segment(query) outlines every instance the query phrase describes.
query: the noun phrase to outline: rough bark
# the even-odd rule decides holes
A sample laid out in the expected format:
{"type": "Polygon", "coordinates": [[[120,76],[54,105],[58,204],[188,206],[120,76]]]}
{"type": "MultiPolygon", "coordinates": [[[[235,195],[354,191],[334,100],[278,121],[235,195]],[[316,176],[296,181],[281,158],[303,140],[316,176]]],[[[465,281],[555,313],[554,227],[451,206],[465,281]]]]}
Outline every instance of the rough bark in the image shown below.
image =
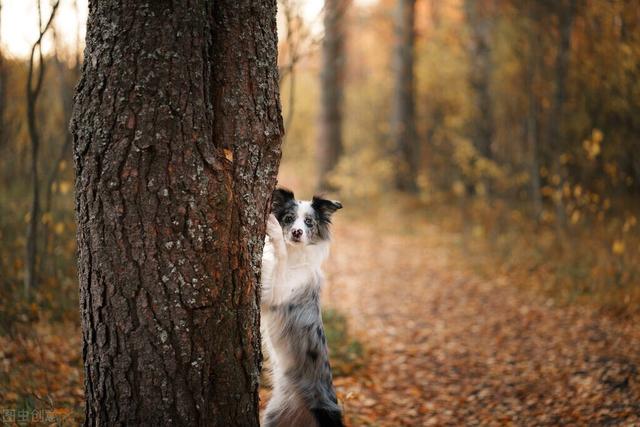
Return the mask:
{"type": "Polygon", "coordinates": [[[395,20],[396,44],[394,56],[395,85],[392,124],[392,137],[396,153],[396,186],[398,190],[412,193],[417,191],[417,185],[416,181],[419,153],[416,131],[415,119],[414,54],[415,36],[415,0],[398,0],[395,20]]]}
{"type": "Polygon", "coordinates": [[[342,129],[344,93],[345,57],[345,16],[348,0],[325,0],[324,27],[325,31],[322,48],[323,65],[321,75],[321,107],[319,133],[317,142],[318,164],[318,188],[323,191],[333,189],[328,180],[329,174],[336,166],[343,152],[342,129]]]}
{"type": "Polygon", "coordinates": [[[465,0],[465,12],[470,31],[469,55],[470,59],[470,66],[469,79],[472,96],[472,109],[469,133],[474,146],[479,154],[488,159],[494,159],[491,145],[494,132],[494,124],[490,88],[492,71],[491,48],[491,41],[492,21],[490,10],[492,0],[465,0]]]}
{"type": "Polygon", "coordinates": [[[258,383],[260,352],[258,284],[265,223],[281,153],[282,123],[278,92],[275,1],[254,2],[247,0],[156,2],[125,1],[118,3],[93,0],[89,5],[85,56],[72,123],[78,229],[80,296],[85,374],[86,425],[175,425],[258,426],[258,383]]]}

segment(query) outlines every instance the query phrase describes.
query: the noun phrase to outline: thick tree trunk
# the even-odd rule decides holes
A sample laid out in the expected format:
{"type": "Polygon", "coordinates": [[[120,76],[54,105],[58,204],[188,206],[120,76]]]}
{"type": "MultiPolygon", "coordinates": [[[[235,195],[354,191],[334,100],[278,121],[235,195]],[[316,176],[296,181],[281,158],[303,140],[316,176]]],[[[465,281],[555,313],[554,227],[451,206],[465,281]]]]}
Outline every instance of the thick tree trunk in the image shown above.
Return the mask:
{"type": "Polygon", "coordinates": [[[469,133],[474,146],[479,154],[486,159],[494,159],[491,145],[494,133],[494,124],[490,88],[492,71],[491,48],[491,40],[492,22],[490,14],[491,0],[465,0],[465,12],[470,31],[470,43],[469,47],[470,63],[469,81],[472,90],[473,106],[469,133]]]}
{"type": "Polygon", "coordinates": [[[258,426],[258,383],[260,350],[258,285],[265,224],[278,167],[283,129],[279,102],[277,66],[276,1],[253,2],[248,0],[157,2],[125,1],[121,3],[90,1],[85,57],[72,123],[76,177],[80,285],[87,425],[173,425],[258,426]]]}
{"type": "Polygon", "coordinates": [[[344,46],[345,32],[345,14],[348,0],[325,0],[324,21],[325,32],[322,51],[323,65],[321,76],[321,108],[319,134],[317,145],[319,175],[318,180],[318,189],[323,190],[330,190],[332,186],[328,182],[329,174],[336,166],[343,152],[342,129],[343,102],[344,96],[345,50],[344,46]]]}
{"type": "Polygon", "coordinates": [[[414,26],[415,20],[415,0],[398,0],[396,15],[396,43],[394,63],[395,83],[392,125],[392,135],[396,153],[396,188],[401,191],[413,193],[417,191],[416,179],[418,166],[419,151],[417,143],[415,120],[414,54],[415,34],[414,26]]]}

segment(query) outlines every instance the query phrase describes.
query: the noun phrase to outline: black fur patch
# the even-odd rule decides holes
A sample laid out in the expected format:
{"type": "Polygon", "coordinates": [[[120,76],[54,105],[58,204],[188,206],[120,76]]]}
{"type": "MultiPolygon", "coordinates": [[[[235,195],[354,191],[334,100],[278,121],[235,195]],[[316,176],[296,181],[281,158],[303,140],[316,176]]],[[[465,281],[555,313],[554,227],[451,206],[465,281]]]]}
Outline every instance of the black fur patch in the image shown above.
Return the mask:
{"type": "Polygon", "coordinates": [[[282,223],[282,219],[287,213],[291,213],[295,214],[297,207],[297,203],[294,196],[293,192],[287,189],[282,188],[278,188],[273,192],[272,199],[272,211],[280,223],[282,223]]]}
{"type": "Polygon", "coordinates": [[[342,204],[340,202],[328,200],[318,196],[314,196],[312,200],[312,207],[315,212],[319,237],[324,240],[329,238],[329,226],[331,223],[331,217],[334,212],[342,208],[342,204]]]}
{"type": "Polygon", "coordinates": [[[312,412],[318,423],[320,427],[343,427],[344,425],[342,421],[341,414],[340,412],[319,408],[313,408],[312,412]]]}

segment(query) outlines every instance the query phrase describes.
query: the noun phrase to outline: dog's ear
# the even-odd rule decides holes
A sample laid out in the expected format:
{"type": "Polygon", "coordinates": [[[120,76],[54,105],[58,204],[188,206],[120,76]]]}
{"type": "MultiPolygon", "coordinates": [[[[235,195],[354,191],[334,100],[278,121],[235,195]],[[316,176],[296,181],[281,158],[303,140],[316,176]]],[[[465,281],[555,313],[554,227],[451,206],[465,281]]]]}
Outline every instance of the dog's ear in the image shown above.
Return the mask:
{"type": "Polygon", "coordinates": [[[288,201],[294,200],[294,193],[288,189],[282,188],[278,188],[273,192],[272,197],[272,212],[277,212],[287,205],[288,201]]]}
{"type": "Polygon", "coordinates": [[[337,210],[343,208],[342,204],[338,201],[336,201],[325,199],[319,196],[314,196],[312,200],[312,207],[319,215],[321,220],[326,222],[330,222],[331,215],[337,210]]]}

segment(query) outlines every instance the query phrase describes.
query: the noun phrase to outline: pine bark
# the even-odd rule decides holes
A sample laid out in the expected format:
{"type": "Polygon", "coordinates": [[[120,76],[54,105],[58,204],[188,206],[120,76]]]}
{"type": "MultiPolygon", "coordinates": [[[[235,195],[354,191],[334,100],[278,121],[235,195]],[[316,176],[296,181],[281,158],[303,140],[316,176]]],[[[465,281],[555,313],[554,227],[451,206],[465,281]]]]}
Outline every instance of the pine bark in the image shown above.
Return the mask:
{"type": "Polygon", "coordinates": [[[80,296],[85,374],[86,425],[166,425],[257,426],[260,350],[258,285],[265,223],[281,154],[282,122],[278,90],[276,21],[276,1],[253,2],[248,0],[153,2],[126,0],[120,3],[90,0],[84,65],[76,96],[72,125],[76,179],[80,296]]]}
{"type": "Polygon", "coordinates": [[[331,190],[332,188],[328,180],[330,172],[335,168],[343,152],[342,127],[344,95],[345,55],[345,14],[348,0],[325,0],[324,25],[325,33],[322,48],[323,65],[321,75],[321,98],[320,131],[317,146],[319,174],[318,184],[319,190],[331,190]]]}
{"type": "Polygon", "coordinates": [[[398,0],[396,15],[396,46],[394,54],[394,62],[395,84],[392,123],[392,136],[396,153],[396,188],[401,191],[413,193],[417,191],[417,184],[416,180],[417,174],[419,153],[415,122],[415,92],[414,73],[415,17],[415,0],[398,0]]]}

